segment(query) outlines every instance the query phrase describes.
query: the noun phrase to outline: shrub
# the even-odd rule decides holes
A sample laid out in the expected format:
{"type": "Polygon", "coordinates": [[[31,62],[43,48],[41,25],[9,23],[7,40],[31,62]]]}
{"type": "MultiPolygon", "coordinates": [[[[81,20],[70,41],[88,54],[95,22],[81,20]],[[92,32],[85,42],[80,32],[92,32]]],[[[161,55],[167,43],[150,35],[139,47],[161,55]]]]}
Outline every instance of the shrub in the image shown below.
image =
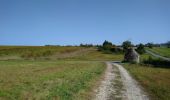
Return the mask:
{"type": "Polygon", "coordinates": [[[112,43],[108,41],[105,40],[103,44],[103,49],[106,50],[110,50],[112,47],[112,43]]]}
{"type": "Polygon", "coordinates": [[[131,41],[125,41],[122,43],[123,51],[126,52],[128,48],[132,47],[132,45],[131,41]]]}
{"type": "Polygon", "coordinates": [[[112,49],[111,47],[111,52],[116,53],[123,53],[123,49],[117,47],[113,47],[112,49]]]}
{"type": "Polygon", "coordinates": [[[150,48],[153,48],[154,44],[152,43],[147,43],[146,46],[150,48]]]}
{"type": "Polygon", "coordinates": [[[153,65],[155,67],[159,67],[170,68],[169,64],[170,66],[170,61],[168,61],[160,59],[152,58],[150,55],[149,58],[145,60],[143,60],[143,63],[146,64],[153,65]]]}
{"type": "Polygon", "coordinates": [[[140,54],[146,53],[145,52],[144,45],[143,44],[139,44],[137,47],[136,51],[140,54]]]}

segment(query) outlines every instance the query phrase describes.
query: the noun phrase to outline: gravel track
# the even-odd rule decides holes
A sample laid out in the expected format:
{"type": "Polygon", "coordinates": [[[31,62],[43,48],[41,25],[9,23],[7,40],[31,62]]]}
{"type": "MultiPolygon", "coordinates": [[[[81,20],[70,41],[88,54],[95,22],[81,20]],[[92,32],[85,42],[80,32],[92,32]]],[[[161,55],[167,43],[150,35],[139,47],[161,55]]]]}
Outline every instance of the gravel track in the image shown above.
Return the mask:
{"type": "Polygon", "coordinates": [[[104,79],[102,80],[100,85],[98,89],[95,90],[96,94],[94,100],[149,100],[149,97],[147,95],[141,88],[138,84],[138,82],[132,78],[125,68],[121,65],[116,63],[106,62],[107,66],[107,70],[106,68],[104,79]]]}

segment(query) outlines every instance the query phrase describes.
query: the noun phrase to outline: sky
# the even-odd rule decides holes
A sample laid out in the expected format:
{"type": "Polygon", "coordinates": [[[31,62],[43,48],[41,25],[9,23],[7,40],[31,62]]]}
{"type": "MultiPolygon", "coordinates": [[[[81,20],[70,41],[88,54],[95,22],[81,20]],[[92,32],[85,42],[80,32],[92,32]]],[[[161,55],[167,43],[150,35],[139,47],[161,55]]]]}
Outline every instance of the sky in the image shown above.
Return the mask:
{"type": "Polygon", "coordinates": [[[134,44],[152,42],[156,43],[160,43],[167,42],[170,38],[170,0],[0,0],[0,45],[45,45],[49,44],[54,45],[77,45],[81,43],[85,43],[102,44],[105,39],[112,42],[115,44],[121,44],[123,41],[128,40],[132,41],[134,44]]]}

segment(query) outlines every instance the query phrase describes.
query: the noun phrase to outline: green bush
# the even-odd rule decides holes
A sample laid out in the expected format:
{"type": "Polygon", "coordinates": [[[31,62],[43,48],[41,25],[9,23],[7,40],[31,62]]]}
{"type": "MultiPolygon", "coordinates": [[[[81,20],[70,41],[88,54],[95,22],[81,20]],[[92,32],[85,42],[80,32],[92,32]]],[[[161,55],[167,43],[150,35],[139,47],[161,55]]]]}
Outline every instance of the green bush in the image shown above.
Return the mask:
{"type": "Polygon", "coordinates": [[[145,52],[144,45],[143,44],[139,44],[137,47],[136,51],[140,54],[144,54],[145,52]]]}
{"type": "Polygon", "coordinates": [[[123,50],[125,53],[128,49],[128,48],[132,47],[132,45],[131,41],[124,41],[122,44],[123,50]]]}
{"type": "Polygon", "coordinates": [[[112,49],[111,47],[111,52],[116,53],[123,53],[123,49],[117,47],[113,47],[112,49]]]}
{"type": "Polygon", "coordinates": [[[110,50],[112,47],[112,43],[108,41],[105,40],[103,44],[103,49],[106,50],[110,50]]]}
{"type": "Polygon", "coordinates": [[[155,67],[170,68],[169,64],[170,66],[170,61],[168,61],[156,58],[152,58],[150,55],[149,58],[145,60],[143,60],[143,63],[146,64],[153,65],[155,67]]]}

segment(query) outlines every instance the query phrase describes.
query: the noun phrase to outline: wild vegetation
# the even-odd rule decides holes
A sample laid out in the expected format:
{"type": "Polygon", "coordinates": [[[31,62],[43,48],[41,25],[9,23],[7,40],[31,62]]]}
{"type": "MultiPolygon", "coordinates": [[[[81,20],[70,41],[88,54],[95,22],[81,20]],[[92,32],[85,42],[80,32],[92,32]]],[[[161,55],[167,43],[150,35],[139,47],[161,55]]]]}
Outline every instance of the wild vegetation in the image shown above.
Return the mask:
{"type": "Polygon", "coordinates": [[[57,54],[68,53],[82,49],[84,48],[82,47],[69,47],[65,46],[67,47],[53,46],[0,46],[0,57],[3,58],[9,58],[10,60],[11,56],[15,59],[15,58],[26,59],[36,59],[40,57],[45,57],[57,54]]]}
{"type": "Polygon", "coordinates": [[[144,54],[145,53],[145,49],[143,44],[139,44],[138,46],[137,44],[137,48],[136,51],[140,54],[144,54]]]}
{"type": "Polygon", "coordinates": [[[170,77],[170,69],[162,68],[156,68],[148,65],[134,64],[123,64],[126,69],[134,76],[134,78],[138,80],[141,85],[145,88],[152,98],[152,99],[157,100],[169,100],[170,96],[170,79],[169,81],[170,77]]]}
{"type": "Polygon", "coordinates": [[[110,54],[114,54],[112,53],[117,54],[122,54],[123,52],[123,50],[119,47],[118,47],[110,42],[105,40],[106,41],[104,41],[102,46],[98,46],[98,50],[104,52],[102,53],[110,54]]]}
{"type": "Polygon", "coordinates": [[[130,42],[132,41],[127,41],[129,40],[125,41],[122,43],[123,50],[125,53],[128,49],[129,48],[133,46],[134,45],[130,42]]]}
{"type": "Polygon", "coordinates": [[[153,52],[162,56],[169,57],[170,59],[170,48],[162,47],[153,47],[152,49],[148,48],[147,49],[153,52]]]}
{"type": "Polygon", "coordinates": [[[29,47],[25,46],[23,47],[1,47],[1,54],[0,58],[7,57],[8,59],[2,59],[0,62],[0,99],[9,100],[38,99],[46,99],[51,100],[55,99],[64,100],[81,100],[86,100],[93,97],[93,91],[92,90],[95,86],[97,81],[105,70],[105,65],[103,61],[112,60],[123,60],[123,55],[106,54],[97,50],[96,47],[87,48],[85,47],[54,47],[49,46],[41,47],[29,47]],[[32,58],[26,59],[25,58],[20,56],[25,53],[26,54],[30,54],[26,51],[30,51],[34,53],[43,53],[49,50],[53,53],[47,56],[45,55],[37,56],[36,59],[32,58]],[[22,57],[19,59],[9,59],[11,56],[22,57]],[[49,59],[40,59],[43,57],[47,58],[49,59]]]}
{"type": "Polygon", "coordinates": [[[91,95],[92,89],[95,84],[96,80],[98,80],[105,69],[105,65],[101,62],[79,61],[26,61],[0,61],[0,99],[11,100],[27,100],[25,99],[37,100],[46,99],[51,100],[55,99],[68,100],[86,100],[91,97],[91,95]]]}
{"type": "MultiPolygon", "coordinates": [[[[170,77],[170,62],[165,60],[160,59],[155,57],[151,57],[151,55],[144,53],[142,53],[141,58],[140,56],[141,60],[140,64],[124,63],[123,65],[130,73],[133,77],[139,81],[139,82],[150,95],[150,97],[154,100],[169,100],[170,96],[170,77]]],[[[151,48],[154,49],[155,47],[151,48]]],[[[165,49],[167,49],[166,47],[165,49]]]]}
{"type": "MultiPolygon", "coordinates": [[[[122,42],[122,46],[117,46],[112,43],[108,41],[104,41],[104,43],[100,46],[96,46],[89,44],[81,44],[81,46],[53,46],[49,45],[47,46],[0,46],[0,99],[9,100],[37,99],[46,99],[51,100],[55,99],[62,100],[84,100],[91,99],[93,94],[92,89],[97,85],[96,83],[102,76],[105,70],[105,64],[102,62],[109,61],[123,61],[124,54],[129,47],[134,47],[134,45],[129,41],[122,42]]],[[[130,72],[151,95],[155,99],[168,100],[170,91],[169,80],[170,72],[169,68],[170,62],[166,61],[149,56],[151,55],[146,54],[144,49],[148,49],[158,54],[163,55],[169,55],[169,48],[158,47],[146,48],[144,44],[140,44],[135,47],[137,51],[141,56],[141,64],[124,64],[125,68],[130,72]]]]}

